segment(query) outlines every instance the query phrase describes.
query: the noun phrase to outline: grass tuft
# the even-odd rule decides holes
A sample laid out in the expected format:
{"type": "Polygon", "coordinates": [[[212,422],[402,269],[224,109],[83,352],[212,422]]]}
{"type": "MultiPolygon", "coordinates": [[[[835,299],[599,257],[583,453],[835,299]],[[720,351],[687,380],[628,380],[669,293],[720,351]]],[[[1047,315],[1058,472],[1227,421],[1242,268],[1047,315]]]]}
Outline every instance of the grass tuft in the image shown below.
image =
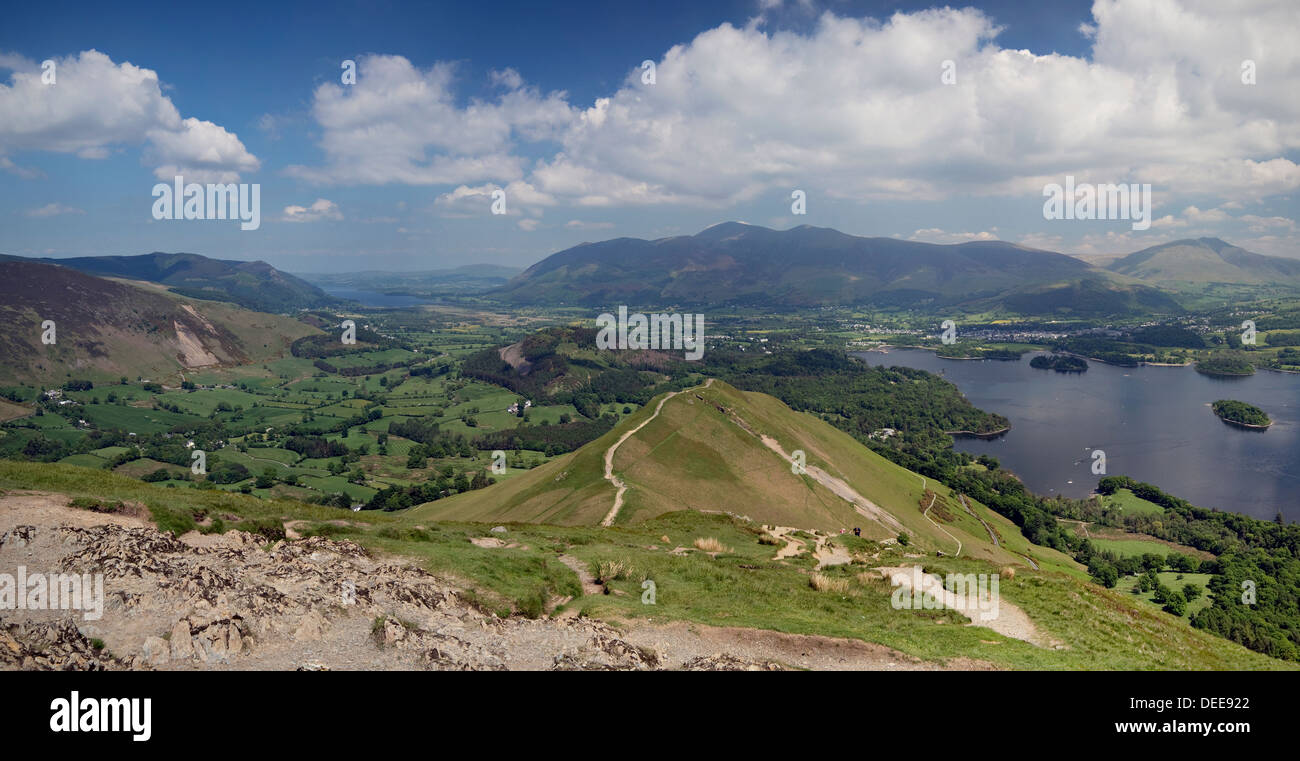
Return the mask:
{"type": "Polygon", "coordinates": [[[731,549],[714,537],[701,537],[694,540],[694,546],[702,551],[710,553],[730,553],[731,549]]]}

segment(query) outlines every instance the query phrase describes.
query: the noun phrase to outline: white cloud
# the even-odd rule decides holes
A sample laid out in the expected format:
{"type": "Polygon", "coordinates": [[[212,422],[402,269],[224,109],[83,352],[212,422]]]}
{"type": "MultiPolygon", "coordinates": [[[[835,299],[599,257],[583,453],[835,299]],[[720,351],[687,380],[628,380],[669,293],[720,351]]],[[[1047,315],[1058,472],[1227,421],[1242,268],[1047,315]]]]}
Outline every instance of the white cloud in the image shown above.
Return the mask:
{"type": "Polygon", "coordinates": [[[1278,216],[1266,217],[1247,214],[1236,218],[1242,222],[1247,223],[1249,231],[1254,233],[1279,232],[1295,233],[1299,232],[1296,221],[1292,219],[1278,216]]]}
{"type": "Polygon", "coordinates": [[[1198,224],[1203,223],[1215,223],[1222,222],[1231,218],[1229,215],[1220,208],[1211,209],[1203,211],[1195,206],[1188,206],[1183,210],[1182,215],[1188,223],[1198,224]]]}
{"type": "Polygon", "coordinates": [[[1286,237],[1274,235],[1261,235],[1257,237],[1234,240],[1233,243],[1247,250],[1260,254],[1283,257],[1300,258],[1300,243],[1295,236],[1286,237]]]}
{"type": "Polygon", "coordinates": [[[1300,167],[1287,156],[1300,149],[1300,98],[1292,84],[1300,75],[1300,49],[1291,40],[1300,23],[1300,6],[1293,2],[1254,2],[1249,12],[1208,0],[1097,1],[1091,19],[1078,30],[1094,41],[1090,58],[1001,48],[997,21],[977,9],[938,9],[895,14],[881,21],[822,14],[807,31],[769,30],[763,14],[780,4],[764,3],[757,18],[741,28],[724,23],[666,51],[656,62],[656,84],[641,84],[639,67],[630,67],[619,89],[584,108],[570,105],[563,93],[540,94],[512,68],[491,73],[492,84],[507,90],[495,100],[458,103],[452,92],[454,66],[443,62],[422,71],[398,55],[362,58],[356,86],[321,85],[312,111],[322,130],[323,167],[295,167],[295,175],[323,182],[476,185],[522,181],[560,202],[595,207],[683,204],[724,209],[775,189],[800,187],[815,195],[860,201],[994,195],[1037,196],[1044,185],[1071,173],[1082,182],[1150,182],[1162,196],[1259,199],[1300,188],[1300,167]],[[1242,85],[1238,66],[1248,56],[1259,65],[1258,85],[1242,85]],[[956,84],[943,85],[940,66],[948,59],[956,63],[956,84]],[[523,159],[521,146],[544,143],[541,161],[523,159]]]}
{"type": "Polygon", "coordinates": [[[571,109],[560,92],[546,95],[524,86],[516,71],[497,72],[494,83],[509,89],[493,102],[473,100],[463,107],[457,104],[452,88],[455,66],[441,61],[422,71],[400,56],[369,55],[359,59],[356,85],[322,84],[315,90],[312,114],[323,131],[320,146],[326,157],[325,167],[291,166],[289,174],[318,183],[377,184],[396,183],[416,185],[463,184],[487,181],[507,182],[524,177],[526,160],[512,153],[516,143],[552,139],[571,119],[571,109]]]}
{"type": "Polygon", "coordinates": [[[0,155],[0,168],[25,179],[33,179],[42,175],[39,171],[19,166],[6,157],[0,155]]]}
{"type": "Polygon", "coordinates": [[[798,186],[844,198],[931,199],[959,194],[1036,193],[1045,178],[1071,174],[1099,181],[1135,180],[1165,185],[1172,192],[1267,195],[1300,186],[1300,167],[1279,154],[1300,147],[1300,99],[1288,85],[1300,71],[1300,59],[1286,40],[1300,20],[1296,5],[1277,3],[1248,14],[1207,3],[1188,8],[1165,1],[1155,14],[1109,2],[1098,3],[1096,53],[1093,60],[1001,49],[994,43],[998,30],[991,19],[975,9],[898,13],[882,24],[825,14],[808,35],[722,25],[668,51],[657,63],[655,85],[642,85],[635,71],[614,96],[598,101],[564,137],[564,155],[537,172],[538,187],[560,194],[601,186],[637,189],[620,197],[600,193],[609,204],[685,199],[733,203],[751,198],[764,188],[798,186]],[[1241,50],[1265,52],[1276,85],[1247,87],[1223,63],[1241,50]],[[941,61],[956,61],[957,84],[941,84],[941,61]],[[1230,27],[1226,45],[1202,31],[1230,27]]]}
{"type": "Polygon", "coordinates": [[[528,213],[534,216],[541,216],[541,207],[555,205],[555,198],[549,194],[540,192],[530,184],[522,181],[516,181],[503,186],[490,183],[473,187],[462,185],[447,193],[438,196],[434,202],[435,214],[448,218],[464,218],[481,216],[491,212],[494,191],[505,190],[506,215],[512,216],[528,213]]]}
{"type": "Polygon", "coordinates": [[[611,222],[593,222],[574,219],[565,223],[565,228],[572,229],[584,229],[588,230],[611,229],[616,226],[611,222]]]}
{"type": "Polygon", "coordinates": [[[92,49],[76,55],[55,59],[55,84],[43,84],[41,67],[16,56],[0,56],[0,67],[11,70],[10,84],[0,84],[0,166],[14,172],[16,167],[5,157],[29,150],[71,153],[85,159],[103,159],[119,147],[146,144],[145,158],[156,165],[155,176],[169,178],[180,172],[197,182],[235,181],[241,172],[258,170],[259,162],[232,133],[211,122],[182,117],[170,99],[163,95],[156,72],[125,62],[115,63],[106,55],[92,49]]]}
{"type": "Polygon", "coordinates": [[[947,232],[939,228],[917,229],[907,240],[943,244],[964,243],[966,242],[999,240],[996,232],[997,228],[993,228],[992,231],[970,232],[947,232]]]}
{"type": "MultiPolygon", "coordinates": [[[[434,202],[434,210],[437,215],[446,218],[466,218],[482,216],[489,213],[492,201],[491,193],[501,187],[493,184],[485,184],[480,186],[472,187],[461,185],[449,192],[438,196],[434,202]]],[[[507,201],[507,211],[511,210],[507,201]]]]}
{"type": "Polygon", "coordinates": [[[336,221],[343,219],[343,216],[335,203],[327,199],[319,198],[308,207],[294,205],[286,206],[283,211],[283,221],[292,222],[336,221]]]}
{"type": "Polygon", "coordinates": [[[42,218],[57,216],[67,214],[85,214],[85,211],[79,208],[71,207],[55,202],[53,202],[41,207],[25,211],[24,214],[29,217],[42,218]]]}
{"type": "Polygon", "coordinates": [[[494,85],[507,88],[513,90],[521,88],[524,83],[522,77],[518,71],[509,67],[503,70],[494,70],[490,73],[490,77],[494,85]]]}
{"type": "Polygon", "coordinates": [[[165,163],[156,168],[154,174],[160,180],[170,180],[179,175],[190,181],[205,183],[237,183],[241,172],[254,172],[260,167],[259,161],[246,151],[245,147],[234,134],[211,122],[188,118],[182,121],[180,130],[151,129],[148,134],[153,146],[146,154],[165,163]]]}

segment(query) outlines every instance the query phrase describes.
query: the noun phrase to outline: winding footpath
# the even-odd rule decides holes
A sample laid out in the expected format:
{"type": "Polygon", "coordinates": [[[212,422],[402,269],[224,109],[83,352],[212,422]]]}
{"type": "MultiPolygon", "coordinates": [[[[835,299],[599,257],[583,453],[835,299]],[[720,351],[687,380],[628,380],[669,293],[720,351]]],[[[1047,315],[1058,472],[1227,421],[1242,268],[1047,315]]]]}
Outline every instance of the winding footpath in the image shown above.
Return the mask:
{"type": "Polygon", "coordinates": [[[991,541],[995,547],[1000,547],[1000,543],[994,530],[978,515],[971,509],[964,495],[959,493],[959,498],[966,512],[977,519],[984,527],[988,533],[991,541]]]}
{"type": "MultiPolygon", "coordinates": [[[[697,387],[680,391],[669,392],[664,398],[660,400],[651,416],[621,436],[606,452],[604,456],[604,478],[616,487],[616,492],[613,506],[600,524],[605,527],[611,526],[621,509],[628,484],[613,474],[613,459],[618,447],[648,424],[658,417],[664,405],[668,400],[685,391],[693,390],[697,387]]],[[[714,378],[709,378],[702,386],[707,389],[712,383],[714,378]]]]}
{"type": "MultiPolygon", "coordinates": [[[[937,492],[932,492],[933,496],[931,502],[923,512],[923,516],[937,528],[952,539],[957,543],[957,549],[954,557],[959,557],[962,549],[962,542],[949,532],[942,526],[934,520],[929,518],[928,513],[937,498],[937,492]]],[[[924,477],[922,477],[924,482],[924,477]]]]}

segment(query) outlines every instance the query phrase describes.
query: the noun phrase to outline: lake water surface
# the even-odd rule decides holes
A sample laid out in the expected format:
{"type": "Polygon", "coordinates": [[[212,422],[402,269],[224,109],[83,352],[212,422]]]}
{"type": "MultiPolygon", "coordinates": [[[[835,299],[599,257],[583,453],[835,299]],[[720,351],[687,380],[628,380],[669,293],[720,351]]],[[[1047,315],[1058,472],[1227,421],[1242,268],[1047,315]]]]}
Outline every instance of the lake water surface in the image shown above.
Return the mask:
{"type": "Polygon", "coordinates": [[[422,298],[405,294],[393,294],[361,289],[347,288],[326,288],[325,291],[330,295],[340,298],[356,301],[367,307],[380,307],[384,308],[417,306],[423,304],[431,303],[429,299],[422,298]]]}
{"type": "Polygon", "coordinates": [[[1030,353],[1018,362],[986,360],[943,360],[930,351],[895,349],[887,352],[855,352],[870,365],[903,366],[934,372],[954,383],[976,407],[1008,417],[1013,428],[993,441],[958,437],[955,447],[962,452],[993,455],[1037,493],[1085,497],[1094,489],[1101,475],[1092,475],[1092,449],[1104,450],[1107,475],[1126,475],[1155,485],[1198,506],[1230,510],[1270,521],[1280,511],[1288,521],[1300,520],[1300,375],[1262,371],[1245,378],[1217,378],[1199,374],[1191,367],[1118,367],[1091,361],[1085,374],[1065,374],[1029,368],[1030,353]],[[1245,430],[1225,424],[1214,415],[1209,405],[1217,399],[1239,399],[1263,409],[1275,423],[1265,432],[1245,430]]]}

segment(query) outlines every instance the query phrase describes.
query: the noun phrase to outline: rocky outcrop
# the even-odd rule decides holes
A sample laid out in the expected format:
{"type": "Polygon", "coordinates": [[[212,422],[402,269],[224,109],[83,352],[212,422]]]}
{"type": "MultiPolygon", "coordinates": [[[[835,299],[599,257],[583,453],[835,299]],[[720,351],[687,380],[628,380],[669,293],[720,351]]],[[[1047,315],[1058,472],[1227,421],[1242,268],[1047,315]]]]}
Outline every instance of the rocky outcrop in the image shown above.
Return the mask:
{"type": "MultiPolygon", "coordinates": [[[[279,669],[320,670],[396,668],[442,670],[651,670],[671,667],[655,649],[630,643],[604,623],[576,617],[556,619],[501,619],[466,602],[455,588],[419,568],[376,558],[355,543],[317,537],[281,542],[267,550],[263,537],[236,531],[219,536],[188,535],[179,539],[146,525],[17,526],[0,537],[0,560],[5,566],[21,564],[66,573],[103,575],[103,618],[87,622],[80,611],[0,611],[0,669],[279,669]]],[[[727,668],[748,661],[696,658],[691,668],[727,668]]]]}

